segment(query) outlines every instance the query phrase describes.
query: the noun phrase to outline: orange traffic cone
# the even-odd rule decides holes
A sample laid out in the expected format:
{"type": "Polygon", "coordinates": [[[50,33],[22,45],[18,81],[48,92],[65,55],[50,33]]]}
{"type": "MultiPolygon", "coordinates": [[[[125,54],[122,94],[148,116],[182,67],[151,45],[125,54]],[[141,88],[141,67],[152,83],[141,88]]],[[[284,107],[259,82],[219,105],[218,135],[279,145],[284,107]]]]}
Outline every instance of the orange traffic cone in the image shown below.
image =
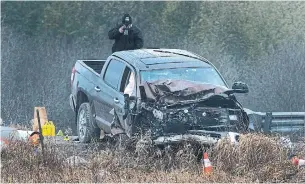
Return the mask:
{"type": "Polygon", "coordinates": [[[211,174],[213,169],[210,161],[208,157],[208,154],[205,152],[204,151],[203,158],[203,174],[207,174],[209,175],[211,174]]]}
{"type": "Polygon", "coordinates": [[[300,159],[296,156],[293,156],[295,157],[291,157],[293,158],[291,159],[293,164],[296,166],[301,167],[301,166],[305,166],[305,160],[304,159],[300,159]]]}

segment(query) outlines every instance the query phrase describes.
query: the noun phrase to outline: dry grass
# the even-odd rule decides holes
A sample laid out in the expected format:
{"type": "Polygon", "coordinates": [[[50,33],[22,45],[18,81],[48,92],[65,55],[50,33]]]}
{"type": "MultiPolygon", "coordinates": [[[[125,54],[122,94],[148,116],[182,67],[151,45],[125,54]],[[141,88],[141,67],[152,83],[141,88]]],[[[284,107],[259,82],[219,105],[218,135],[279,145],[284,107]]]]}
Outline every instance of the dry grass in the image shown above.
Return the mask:
{"type": "Polygon", "coordinates": [[[240,176],[244,176],[250,179],[250,181],[271,182],[284,182],[288,180],[297,173],[296,169],[287,158],[288,158],[288,150],[284,148],[280,145],[277,137],[268,137],[264,135],[257,135],[250,134],[246,135],[242,135],[240,141],[240,145],[237,147],[232,145],[226,141],[223,141],[218,145],[215,148],[213,159],[216,166],[222,170],[234,175],[240,176]]]}
{"type": "Polygon", "coordinates": [[[278,143],[277,138],[268,137],[261,135],[250,134],[241,136],[239,147],[237,147],[224,140],[215,147],[210,154],[210,158],[214,167],[214,173],[210,176],[205,176],[201,174],[202,169],[201,165],[197,158],[195,150],[191,150],[192,146],[185,144],[176,151],[152,149],[148,153],[142,152],[137,154],[133,151],[122,151],[111,148],[107,148],[93,153],[86,158],[89,162],[88,164],[75,167],[70,166],[65,163],[65,156],[52,146],[46,147],[45,154],[46,165],[43,164],[43,158],[41,153],[34,154],[33,149],[30,145],[19,142],[12,144],[10,148],[1,154],[2,159],[1,182],[110,182],[211,182],[300,182],[304,182],[305,176],[304,170],[298,171],[287,159],[287,150],[283,149],[278,143]]]}

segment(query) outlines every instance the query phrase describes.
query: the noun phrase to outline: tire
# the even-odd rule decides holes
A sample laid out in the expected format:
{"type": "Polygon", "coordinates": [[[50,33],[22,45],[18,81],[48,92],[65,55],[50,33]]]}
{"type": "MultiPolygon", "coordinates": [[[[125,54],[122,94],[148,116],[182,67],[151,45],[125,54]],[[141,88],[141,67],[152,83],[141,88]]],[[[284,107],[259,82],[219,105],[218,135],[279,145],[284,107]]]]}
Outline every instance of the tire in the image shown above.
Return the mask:
{"type": "Polygon", "coordinates": [[[87,143],[91,142],[92,139],[99,139],[100,133],[100,129],[95,127],[94,124],[93,116],[92,116],[90,104],[87,102],[81,104],[78,110],[77,117],[77,131],[80,143],[87,143]]]}

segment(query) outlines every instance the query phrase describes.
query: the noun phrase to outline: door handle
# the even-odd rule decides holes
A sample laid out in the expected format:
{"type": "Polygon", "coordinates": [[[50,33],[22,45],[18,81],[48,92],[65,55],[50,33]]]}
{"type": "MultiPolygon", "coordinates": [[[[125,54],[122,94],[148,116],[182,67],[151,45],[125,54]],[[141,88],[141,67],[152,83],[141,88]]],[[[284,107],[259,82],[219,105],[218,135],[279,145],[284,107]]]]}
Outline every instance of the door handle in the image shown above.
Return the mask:
{"type": "Polygon", "coordinates": [[[114,102],[117,103],[119,103],[119,100],[116,98],[114,98],[114,102]]]}
{"type": "Polygon", "coordinates": [[[95,89],[98,93],[99,92],[102,90],[97,86],[96,85],[95,89]]]}

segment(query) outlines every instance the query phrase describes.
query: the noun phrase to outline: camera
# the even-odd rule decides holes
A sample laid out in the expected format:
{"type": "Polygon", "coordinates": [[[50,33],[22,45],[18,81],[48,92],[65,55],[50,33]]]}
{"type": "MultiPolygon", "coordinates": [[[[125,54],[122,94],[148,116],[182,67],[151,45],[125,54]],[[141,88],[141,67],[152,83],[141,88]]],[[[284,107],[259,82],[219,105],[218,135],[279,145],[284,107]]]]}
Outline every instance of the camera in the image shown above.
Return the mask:
{"type": "Polygon", "coordinates": [[[128,25],[129,27],[129,24],[125,25],[127,24],[123,24],[127,27],[123,28],[123,31],[124,35],[128,35],[129,29],[128,25]]]}

